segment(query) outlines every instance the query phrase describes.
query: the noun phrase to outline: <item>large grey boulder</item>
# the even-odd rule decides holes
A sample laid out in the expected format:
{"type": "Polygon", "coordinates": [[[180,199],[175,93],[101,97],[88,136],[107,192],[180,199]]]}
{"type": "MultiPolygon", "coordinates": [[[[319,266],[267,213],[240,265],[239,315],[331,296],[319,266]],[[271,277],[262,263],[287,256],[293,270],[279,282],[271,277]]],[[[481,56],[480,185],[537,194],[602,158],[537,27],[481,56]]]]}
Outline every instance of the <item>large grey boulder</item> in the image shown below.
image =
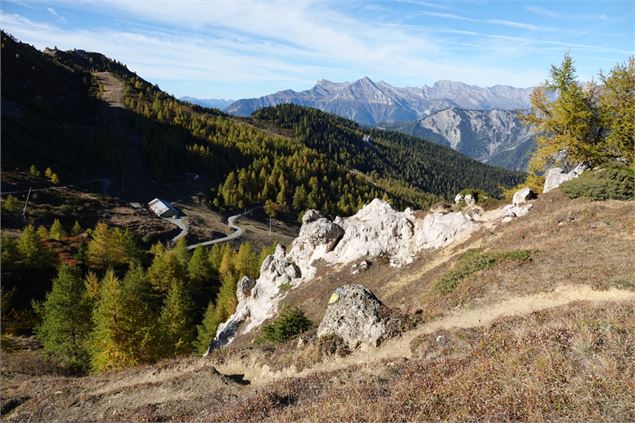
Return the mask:
{"type": "Polygon", "coordinates": [[[361,285],[345,285],[335,290],[330,299],[324,317],[317,330],[317,336],[321,337],[334,334],[342,338],[347,345],[352,349],[362,346],[377,346],[387,334],[386,321],[382,319],[381,312],[383,305],[370,290],[361,285]]]}
{"type": "Polygon", "coordinates": [[[589,162],[581,163],[569,172],[567,172],[561,168],[558,167],[549,169],[545,174],[545,181],[543,189],[543,193],[546,193],[558,187],[563,183],[570,180],[574,179],[578,177],[586,170],[590,168],[589,162]]]}

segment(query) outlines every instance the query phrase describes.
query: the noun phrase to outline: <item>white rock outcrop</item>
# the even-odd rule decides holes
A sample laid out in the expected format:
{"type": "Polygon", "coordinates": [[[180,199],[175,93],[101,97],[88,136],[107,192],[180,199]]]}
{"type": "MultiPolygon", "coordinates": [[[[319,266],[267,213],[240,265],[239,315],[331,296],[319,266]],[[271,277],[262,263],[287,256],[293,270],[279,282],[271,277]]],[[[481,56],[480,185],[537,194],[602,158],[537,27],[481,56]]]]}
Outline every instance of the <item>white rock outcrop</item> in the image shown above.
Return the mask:
{"type": "MultiPolygon", "coordinates": [[[[462,211],[451,212],[447,210],[431,211],[422,218],[418,217],[409,209],[403,212],[395,210],[386,202],[375,199],[352,216],[345,218],[338,217],[331,221],[318,212],[311,209],[305,213],[299,235],[292,243],[287,253],[281,245],[277,246],[274,254],[267,257],[262,264],[259,278],[255,281],[248,278],[241,279],[237,286],[238,305],[235,313],[219,327],[211,348],[217,348],[230,342],[238,332],[247,333],[259,326],[267,319],[273,317],[280,302],[289,290],[309,281],[315,277],[317,261],[321,261],[327,265],[360,263],[351,269],[355,275],[369,266],[366,260],[375,257],[387,257],[393,266],[399,266],[412,262],[416,254],[426,249],[442,248],[478,229],[486,221],[484,210],[474,205],[462,211]]],[[[496,219],[506,221],[526,214],[533,204],[508,205],[496,211],[496,219]]]]}
{"type": "Polygon", "coordinates": [[[462,212],[453,212],[451,213],[430,213],[422,220],[417,221],[415,227],[416,237],[415,235],[416,250],[419,251],[423,249],[436,248],[445,246],[452,242],[460,233],[469,233],[478,228],[478,226],[469,215],[462,212]]]}
{"type": "Polygon", "coordinates": [[[403,264],[411,261],[414,250],[413,240],[414,236],[414,216],[411,212],[400,212],[395,210],[387,203],[375,198],[371,203],[362,208],[353,216],[341,220],[341,226],[345,233],[332,252],[324,256],[325,261],[332,264],[348,263],[366,257],[386,256],[395,259],[395,263],[403,264]]]}
{"type": "Polygon", "coordinates": [[[319,217],[316,219],[305,219],[308,214],[315,216],[312,209],[305,213],[303,220],[307,222],[302,225],[299,235],[293,242],[287,258],[297,264],[308,279],[313,276],[315,269],[311,264],[324,257],[327,253],[331,252],[345,232],[343,228],[323,217],[319,217]]]}
{"type": "Polygon", "coordinates": [[[558,167],[549,169],[545,174],[545,181],[543,189],[543,193],[546,193],[558,187],[563,183],[570,180],[574,179],[580,176],[584,171],[589,169],[590,165],[585,162],[581,163],[569,172],[565,172],[563,169],[558,167]]]}
{"type": "Polygon", "coordinates": [[[307,210],[303,216],[302,221],[303,225],[304,224],[310,223],[324,217],[319,211],[311,209],[312,210],[307,210]]]}
{"type": "Polygon", "coordinates": [[[517,206],[525,203],[530,200],[535,198],[536,197],[534,192],[529,188],[523,188],[515,193],[513,196],[512,203],[515,206],[517,206]]]}
{"type": "Polygon", "coordinates": [[[476,204],[476,200],[474,196],[471,194],[466,194],[464,197],[464,203],[465,201],[466,205],[471,206],[476,204]]]}
{"type": "Polygon", "coordinates": [[[211,349],[215,349],[229,343],[236,335],[240,326],[244,324],[243,331],[248,332],[258,326],[265,320],[270,317],[275,310],[277,305],[276,297],[280,297],[280,285],[293,285],[299,282],[301,271],[296,264],[286,259],[284,248],[278,244],[273,255],[268,256],[261,265],[259,278],[253,282],[248,278],[242,278],[238,284],[236,293],[238,301],[236,312],[225,322],[219,325],[216,336],[211,345],[211,349]]]}

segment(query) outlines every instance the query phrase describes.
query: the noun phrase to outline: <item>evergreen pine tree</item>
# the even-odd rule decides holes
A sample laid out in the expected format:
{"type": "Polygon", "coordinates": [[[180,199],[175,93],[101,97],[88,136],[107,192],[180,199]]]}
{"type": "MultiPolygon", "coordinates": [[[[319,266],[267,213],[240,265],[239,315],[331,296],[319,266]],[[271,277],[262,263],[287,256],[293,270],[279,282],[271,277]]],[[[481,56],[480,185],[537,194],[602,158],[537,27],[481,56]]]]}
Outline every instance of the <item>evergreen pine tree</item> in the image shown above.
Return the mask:
{"type": "Polygon", "coordinates": [[[122,335],[119,341],[119,346],[135,364],[154,362],[160,355],[160,336],[158,324],[159,310],[159,300],[153,291],[152,286],[147,279],[143,268],[138,264],[134,264],[126,274],[122,286],[122,314],[120,322],[120,328],[122,335]]]}
{"type": "Polygon", "coordinates": [[[76,220],[74,223],[73,227],[71,229],[71,234],[72,236],[76,236],[80,235],[83,231],[83,230],[79,222],[76,220]]]}
{"type": "Polygon", "coordinates": [[[223,249],[223,256],[219,268],[219,275],[222,280],[231,279],[235,278],[235,271],[233,257],[233,252],[228,242],[223,249]]]}
{"type": "Polygon", "coordinates": [[[37,232],[31,225],[27,225],[24,229],[17,243],[17,250],[22,261],[27,267],[38,268],[42,268],[51,263],[51,256],[48,250],[45,249],[37,232]]]}
{"type": "Polygon", "coordinates": [[[292,204],[293,209],[297,211],[303,210],[307,200],[307,195],[303,185],[299,185],[295,190],[293,197],[292,204]]]}
{"type": "Polygon", "coordinates": [[[190,253],[188,252],[185,237],[181,237],[176,243],[172,251],[175,256],[184,270],[187,268],[190,257],[190,253]]]}
{"type": "Polygon", "coordinates": [[[77,370],[86,370],[88,365],[88,355],[85,344],[91,330],[91,312],[90,303],[85,294],[85,288],[79,270],[65,265],[61,265],[53,282],[51,291],[47,294],[46,299],[40,311],[42,315],[42,322],[36,331],[36,336],[43,346],[45,354],[61,364],[77,370]]]}
{"type": "Polygon", "coordinates": [[[217,315],[215,308],[212,302],[209,302],[203,317],[202,323],[197,326],[197,337],[194,343],[195,348],[198,353],[202,354],[206,352],[210,346],[212,341],[215,337],[219,322],[216,315],[217,315]]]}
{"type": "Polygon", "coordinates": [[[634,135],[635,131],[635,91],[635,57],[631,57],[626,64],[617,64],[608,75],[600,73],[600,78],[603,84],[600,100],[600,111],[603,128],[606,132],[606,139],[604,147],[605,154],[611,158],[627,158],[631,164],[635,163],[634,135]]]}
{"type": "Polygon", "coordinates": [[[250,242],[243,242],[238,251],[233,257],[233,267],[235,270],[236,277],[248,276],[255,279],[258,275],[259,265],[257,256],[250,242]]]}
{"type": "Polygon", "coordinates": [[[210,250],[209,255],[209,261],[212,267],[217,274],[220,267],[224,253],[223,247],[219,244],[214,244],[210,250]]]}
{"type": "Polygon", "coordinates": [[[148,270],[147,276],[154,289],[161,294],[166,295],[173,283],[178,281],[181,282],[185,280],[187,268],[183,266],[181,262],[174,253],[174,250],[166,250],[161,243],[157,243],[153,248],[154,256],[153,260],[148,270]]]}
{"type": "Polygon", "coordinates": [[[100,288],[100,284],[98,276],[93,272],[89,271],[85,277],[84,282],[86,291],[86,295],[90,302],[94,304],[99,297],[100,288]]]}
{"type": "Polygon", "coordinates": [[[68,235],[67,234],[63,226],[59,220],[60,219],[55,219],[49,230],[49,234],[50,238],[57,240],[61,240],[61,239],[66,237],[68,235]]]}
{"type": "MultiPolygon", "coordinates": [[[[596,100],[596,92],[591,88],[583,89],[577,81],[572,58],[566,53],[561,66],[552,66],[549,79],[540,87],[535,90],[531,97],[532,112],[524,117],[526,121],[537,129],[542,135],[537,137],[537,149],[532,158],[529,166],[530,173],[538,176],[547,166],[551,165],[550,161],[561,151],[566,151],[568,164],[596,158],[600,131],[598,117],[594,110],[593,105],[596,100]],[[547,95],[549,91],[557,96],[556,100],[550,101],[547,95]]],[[[537,180],[534,185],[539,185],[541,180],[537,180]]]]}
{"type": "Polygon", "coordinates": [[[175,281],[169,289],[164,305],[161,311],[159,322],[162,340],[162,346],[165,356],[170,357],[192,352],[193,332],[194,327],[191,318],[192,303],[184,286],[180,281],[175,281]]]}
{"type": "Polygon", "coordinates": [[[188,274],[189,288],[196,306],[197,313],[202,313],[203,309],[218,287],[217,282],[217,275],[209,261],[207,252],[204,247],[199,246],[194,251],[188,265],[188,274]]]}
{"type": "Polygon", "coordinates": [[[112,369],[120,369],[135,362],[122,351],[118,343],[122,336],[121,326],[123,315],[123,299],[121,283],[112,270],[108,270],[102,281],[98,300],[93,310],[93,320],[94,328],[87,343],[90,354],[91,370],[97,372],[112,369]]]}
{"type": "Polygon", "coordinates": [[[49,239],[50,235],[49,236],[49,231],[44,225],[40,225],[37,230],[37,233],[40,239],[43,240],[49,239]]]}
{"type": "Polygon", "coordinates": [[[40,175],[40,170],[33,164],[32,164],[29,169],[29,174],[34,177],[39,177],[40,175]]]}

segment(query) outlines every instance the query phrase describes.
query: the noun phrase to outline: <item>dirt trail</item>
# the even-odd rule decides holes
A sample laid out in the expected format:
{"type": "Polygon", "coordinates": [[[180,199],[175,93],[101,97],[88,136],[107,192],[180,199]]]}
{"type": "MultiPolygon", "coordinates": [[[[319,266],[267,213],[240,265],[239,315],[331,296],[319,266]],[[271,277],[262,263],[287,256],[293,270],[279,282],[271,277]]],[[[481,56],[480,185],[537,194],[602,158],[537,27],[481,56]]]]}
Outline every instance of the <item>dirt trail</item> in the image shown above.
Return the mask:
{"type": "Polygon", "coordinates": [[[415,338],[442,329],[470,328],[489,325],[499,318],[527,315],[533,312],[562,306],[578,301],[587,301],[593,303],[623,301],[635,301],[635,292],[613,288],[601,292],[584,285],[568,285],[559,287],[553,291],[508,298],[498,303],[480,308],[456,311],[443,318],[423,324],[414,330],[407,332],[400,337],[388,340],[378,348],[370,351],[356,351],[352,355],[342,358],[336,357],[309,369],[305,369],[299,372],[293,366],[279,371],[272,371],[268,365],[260,366],[235,360],[215,367],[223,374],[242,374],[255,385],[261,385],[285,377],[301,377],[318,372],[341,369],[351,365],[361,364],[371,366],[381,360],[386,359],[408,358],[412,356],[410,345],[415,338]]]}
{"type": "Polygon", "coordinates": [[[108,105],[108,119],[113,128],[125,141],[125,150],[124,155],[125,167],[123,180],[121,181],[123,197],[130,201],[145,203],[158,196],[161,188],[151,176],[142,154],[141,139],[131,126],[130,119],[130,113],[126,109],[124,103],[124,83],[110,72],[98,72],[94,74],[99,80],[103,89],[102,98],[108,105]]]}

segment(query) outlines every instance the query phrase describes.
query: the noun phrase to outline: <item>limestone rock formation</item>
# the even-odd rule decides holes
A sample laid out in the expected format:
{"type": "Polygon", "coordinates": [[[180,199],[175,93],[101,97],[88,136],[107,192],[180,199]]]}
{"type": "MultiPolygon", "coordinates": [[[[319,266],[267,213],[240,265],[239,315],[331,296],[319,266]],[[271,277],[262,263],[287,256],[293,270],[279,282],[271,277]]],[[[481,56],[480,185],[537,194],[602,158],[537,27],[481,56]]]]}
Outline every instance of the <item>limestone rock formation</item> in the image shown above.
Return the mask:
{"type": "Polygon", "coordinates": [[[257,280],[252,282],[249,278],[244,278],[238,283],[236,296],[239,302],[235,313],[225,322],[219,325],[216,336],[210,348],[215,349],[229,343],[237,333],[241,325],[245,324],[244,331],[248,332],[259,325],[273,314],[279,301],[280,291],[280,286],[285,284],[292,285],[299,282],[301,275],[301,270],[297,265],[286,258],[284,248],[278,244],[273,255],[268,256],[261,265],[260,276],[257,280]]]}
{"type": "Polygon", "coordinates": [[[317,216],[312,211],[308,211],[302,220],[308,222],[302,225],[299,236],[293,242],[289,254],[289,259],[298,265],[303,272],[312,276],[315,270],[311,265],[317,260],[323,257],[333,249],[345,232],[339,225],[334,223],[323,217],[319,217],[315,220],[312,219],[317,216]]]}
{"type": "MultiPolygon", "coordinates": [[[[399,266],[412,262],[416,254],[426,249],[442,248],[479,228],[485,214],[479,206],[467,206],[464,210],[453,212],[446,208],[430,212],[423,218],[416,217],[410,208],[403,212],[395,210],[386,202],[376,199],[352,216],[345,218],[337,217],[333,222],[312,209],[305,213],[299,236],[293,242],[288,252],[278,244],[274,254],[267,257],[262,264],[259,278],[255,281],[245,278],[241,279],[237,287],[238,306],[235,313],[225,322],[219,326],[212,348],[216,348],[229,343],[238,332],[247,333],[275,314],[279,304],[289,290],[312,280],[316,272],[316,263],[320,261],[327,265],[359,263],[350,270],[354,275],[364,271],[369,265],[367,260],[376,257],[387,257],[393,266],[399,266]]],[[[507,206],[496,211],[498,218],[506,221],[526,214],[533,204],[527,203],[507,206]]]]}
{"type": "Polygon", "coordinates": [[[345,285],[335,290],[330,299],[324,317],[317,330],[318,337],[334,334],[340,336],[351,349],[361,346],[377,346],[387,334],[386,324],[381,315],[382,303],[368,289],[361,285],[345,285]]]}
{"type": "Polygon", "coordinates": [[[558,187],[563,183],[570,180],[574,179],[578,177],[586,170],[590,168],[589,164],[585,162],[581,163],[569,172],[567,172],[561,168],[558,167],[549,169],[545,175],[545,181],[543,189],[543,193],[546,193],[558,187]]]}
{"type": "Polygon", "coordinates": [[[515,193],[513,196],[512,203],[515,206],[525,203],[530,200],[536,197],[534,192],[529,188],[523,188],[515,193]]]}
{"type": "Polygon", "coordinates": [[[303,214],[302,223],[305,224],[310,223],[324,217],[319,211],[312,209],[306,211],[304,215],[303,214]]]}
{"type": "Polygon", "coordinates": [[[415,239],[418,249],[431,248],[438,248],[446,245],[453,241],[459,233],[466,232],[471,232],[479,226],[473,222],[469,215],[459,212],[451,213],[429,213],[422,221],[418,220],[415,227],[416,234],[415,239]]]}
{"type": "Polygon", "coordinates": [[[412,212],[400,212],[393,209],[389,204],[378,199],[374,199],[371,203],[360,210],[354,216],[341,220],[344,231],[344,235],[332,252],[325,256],[326,261],[332,263],[348,263],[366,257],[372,257],[385,256],[394,258],[396,263],[407,263],[411,261],[413,253],[414,219],[412,212]]]}

